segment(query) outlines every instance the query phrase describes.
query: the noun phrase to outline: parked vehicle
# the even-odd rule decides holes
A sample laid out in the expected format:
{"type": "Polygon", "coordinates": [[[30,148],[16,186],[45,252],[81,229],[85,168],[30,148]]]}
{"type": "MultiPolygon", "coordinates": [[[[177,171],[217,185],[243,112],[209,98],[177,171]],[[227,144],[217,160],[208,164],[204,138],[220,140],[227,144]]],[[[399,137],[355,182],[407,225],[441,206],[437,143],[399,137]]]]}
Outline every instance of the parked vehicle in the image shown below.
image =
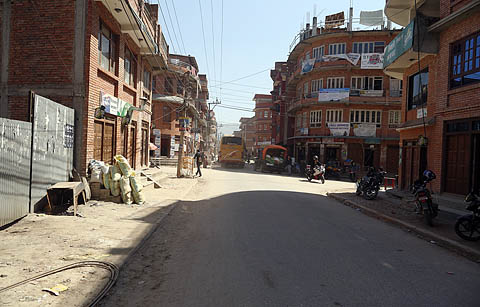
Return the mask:
{"type": "Polygon", "coordinates": [[[367,200],[372,200],[376,198],[380,189],[386,173],[381,169],[377,171],[371,168],[366,176],[357,181],[356,185],[357,185],[356,195],[358,196],[362,195],[367,200]]]}
{"type": "Polygon", "coordinates": [[[276,172],[280,174],[284,171],[285,167],[285,162],[287,154],[287,149],[281,146],[275,145],[269,145],[263,149],[261,157],[255,159],[254,171],[259,169],[262,172],[276,172]]]}
{"type": "Polygon", "coordinates": [[[244,168],[245,162],[243,159],[243,155],[245,150],[243,141],[241,137],[227,136],[223,136],[220,143],[219,161],[222,167],[233,166],[244,168]]]}
{"type": "Polygon", "coordinates": [[[438,214],[438,205],[433,203],[431,193],[427,187],[426,188],[427,184],[436,178],[436,176],[433,172],[429,170],[425,170],[423,174],[421,179],[415,181],[412,190],[412,192],[415,196],[416,212],[424,215],[425,221],[429,226],[433,226],[433,220],[438,214]]]}
{"type": "Polygon", "coordinates": [[[322,165],[315,167],[312,168],[311,165],[307,165],[305,172],[307,179],[310,182],[312,179],[319,180],[324,184],[325,182],[325,167],[322,165]]]}
{"type": "Polygon", "coordinates": [[[471,192],[466,196],[465,201],[467,204],[466,209],[473,213],[459,217],[455,225],[455,231],[460,238],[470,241],[476,241],[480,240],[480,201],[478,200],[478,196],[471,192]]]}

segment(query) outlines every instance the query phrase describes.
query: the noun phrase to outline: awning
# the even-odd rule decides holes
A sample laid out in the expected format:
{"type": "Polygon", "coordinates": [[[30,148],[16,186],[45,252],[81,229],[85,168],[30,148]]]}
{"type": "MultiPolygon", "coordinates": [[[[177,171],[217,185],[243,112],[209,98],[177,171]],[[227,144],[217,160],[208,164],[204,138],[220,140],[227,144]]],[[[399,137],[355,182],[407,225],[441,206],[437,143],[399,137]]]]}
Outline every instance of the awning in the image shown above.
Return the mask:
{"type": "Polygon", "coordinates": [[[430,126],[434,124],[435,122],[435,117],[431,117],[429,118],[424,118],[426,119],[421,118],[413,120],[407,121],[399,125],[396,129],[396,131],[400,131],[410,129],[421,127],[423,127],[425,120],[425,126],[430,126]]]}
{"type": "Polygon", "coordinates": [[[171,103],[182,104],[184,100],[183,98],[176,96],[168,96],[161,94],[154,94],[152,98],[152,101],[168,102],[171,103]]]}

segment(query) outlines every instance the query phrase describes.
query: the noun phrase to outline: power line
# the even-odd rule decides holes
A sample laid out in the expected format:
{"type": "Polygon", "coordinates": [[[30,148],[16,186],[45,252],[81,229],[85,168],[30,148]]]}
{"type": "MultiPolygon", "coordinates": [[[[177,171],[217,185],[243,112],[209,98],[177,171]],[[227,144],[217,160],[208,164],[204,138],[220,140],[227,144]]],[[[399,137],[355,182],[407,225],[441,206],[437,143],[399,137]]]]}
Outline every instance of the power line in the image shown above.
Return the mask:
{"type": "Polygon", "coordinates": [[[240,78],[236,79],[226,82],[223,83],[223,85],[225,84],[229,84],[235,82],[239,80],[245,79],[259,74],[269,70],[271,70],[271,68],[267,68],[267,69],[251,74],[240,78]]]}
{"type": "MultiPolygon", "coordinates": [[[[228,83],[235,86],[239,86],[251,88],[266,89],[268,90],[272,88],[270,88],[262,87],[250,85],[237,83],[232,82],[228,83]]],[[[217,86],[211,86],[214,87],[219,87],[217,86]]],[[[211,81],[213,81],[212,79],[211,81]]]]}
{"type": "MultiPolygon", "coordinates": [[[[159,3],[159,0],[157,0],[158,6],[160,8],[161,14],[165,24],[165,27],[167,30],[168,35],[171,42],[171,43],[174,53],[177,53],[175,47],[172,36],[171,35],[169,29],[167,25],[167,22],[163,12],[162,7],[159,3]]],[[[123,6],[123,1],[122,4],[123,6]]],[[[127,16],[128,18],[128,15],[127,16]]]]}
{"type": "MultiPolygon", "coordinates": [[[[165,0],[165,3],[166,7],[170,22],[172,26],[172,30],[174,34],[175,40],[176,41],[180,51],[181,53],[181,48],[179,43],[178,40],[175,29],[171,16],[168,6],[167,0],[165,0]]],[[[184,52],[185,54],[185,49],[184,52]]]]}
{"type": "Polygon", "coordinates": [[[211,8],[212,30],[212,41],[213,49],[212,47],[213,57],[213,70],[214,68],[213,75],[216,80],[216,66],[215,61],[216,63],[215,48],[215,43],[214,24],[214,15],[213,4],[213,0],[210,0],[211,4],[211,8]]]}
{"type": "Polygon", "coordinates": [[[203,40],[205,56],[206,64],[207,68],[207,72],[210,77],[209,65],[208,62],[208,57],[206,45],[205,35],[204,26],[202,9],[201,4],[201,0],[198,0],[199,4],[200,14],[201,20],[201,24],[203,40]]]}
{"type": "MultiPolygon", "coordinates": [[[[224,26],[223,28],[224,22],[224,1],[222,0],[221,11],[222,16],[221,19],[221,46],[220,65],[220,83],[222,83],[223,67],[223,32],[224,26]]],[[[223,98],[222,93],[222,87],[220,87],[220,99],[222,99],[223,98]]]]}
{"type": "Polygon", "coordinates": [[[175,16],[175,17],[179,31],[180,36],[183,48],[186,53],[186,49],[185,47],[182,33],[179,23],[176,11],[175,5],[173,0],[171,0],[175,16]]]}

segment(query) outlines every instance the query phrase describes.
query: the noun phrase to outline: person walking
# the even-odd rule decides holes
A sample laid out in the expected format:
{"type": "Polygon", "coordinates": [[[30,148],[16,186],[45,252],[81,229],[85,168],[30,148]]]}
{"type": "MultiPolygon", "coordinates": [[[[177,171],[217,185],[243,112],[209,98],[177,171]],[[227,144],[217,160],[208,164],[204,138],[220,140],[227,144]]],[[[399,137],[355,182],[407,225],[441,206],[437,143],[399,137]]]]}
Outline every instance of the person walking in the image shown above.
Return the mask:
{"type": "Polygon", "coordinates": [[[201,171],[201,167],[203,159],[203,154],[199,151],[201,150],[197,150],[197,152],[194,157],[195,160],[196,158],[197,169],[196,176],[197,176],[201,177],[202,175],[201,171]]]}

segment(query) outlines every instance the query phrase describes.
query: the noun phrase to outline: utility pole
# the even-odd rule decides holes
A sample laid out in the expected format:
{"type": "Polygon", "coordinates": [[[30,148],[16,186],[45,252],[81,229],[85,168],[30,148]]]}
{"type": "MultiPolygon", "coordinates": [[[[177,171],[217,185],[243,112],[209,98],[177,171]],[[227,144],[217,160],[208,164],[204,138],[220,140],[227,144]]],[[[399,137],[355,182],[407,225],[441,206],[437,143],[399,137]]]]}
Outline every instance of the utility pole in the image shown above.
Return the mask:
{"type": "MultiPolygon", "coordinates": [[[[183,123],[184,124],[180,123],[180,140],[178,157],[177,168],[177,178],[181,178],[181,170],[183,166],[183,158],[184,142],[184,138],[186,126],[185,118],[184,120],[183,118],[183,123]],[[185,127],[182,127],[183,124],[185,127]]],[[[188,72],[186,72],[183,76],[184,81],[182,82],[184,83],[183,90],[183,98],[184,98],[182,107],[184,111],[184,117],[186,117],[186,110],[188,102],[187,103],[186,90],[188,78],[188,72]]]]}
{"type": "Polygon", "coordinates": [[[209,152],[210,150],[210,119],[211,121],[210,111],[217,105],[222,103],[216,98],[215,102],[209,103],[208,104],[207,122],[207,148],[209,152]],[[211,110],[210,107],[213,103],[214,106],[211,110]]]}

